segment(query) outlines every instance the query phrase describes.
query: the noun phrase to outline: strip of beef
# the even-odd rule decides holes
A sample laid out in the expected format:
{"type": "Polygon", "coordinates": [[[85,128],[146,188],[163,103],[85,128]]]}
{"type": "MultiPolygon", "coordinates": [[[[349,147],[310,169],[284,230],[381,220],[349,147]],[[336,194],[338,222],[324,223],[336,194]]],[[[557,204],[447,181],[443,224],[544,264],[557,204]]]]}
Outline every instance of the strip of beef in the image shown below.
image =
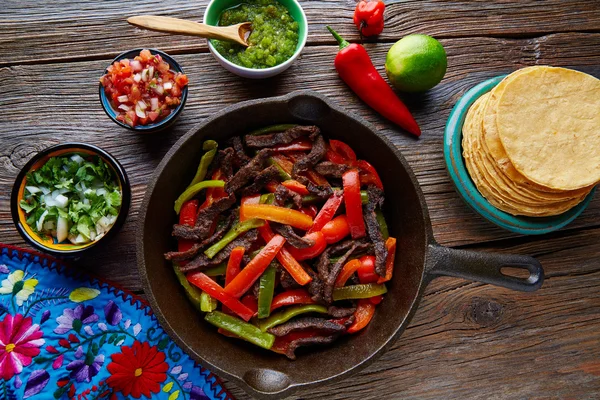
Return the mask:
{"type": "Polygon", "coordinates": [[[295,351],[301,346],[322,345],[327,345],[335,341],[339,337],[338,333],[333,335],[319,336],[310,337],[306,338],[301,338],[291,341],[288,346],[285,354],[289,359],[294,360],[296,359],[295,351]]]}
{"type": "Polygon", "coordinates": [[[349,308],[343,307],[332,306],[328,307],[328,314],[335,318],[343,318],[348,317],[353,315],[356,310],[356,307],[347,307],[349,308]]]}
{"type": "Polygon", "coordinates": [[[235,204],[236,200],[234,194],[217,200],[209,206],[198,211],[196,225],[192,227],[178,224],[174,225],[172,235],[179,238],[193,240],[203,240],[208,237],[212,225],[215,219],[222,213],[226,211],[235,204]]]}
{"type": "Polygon", "coordinates": [[[243,166],[250,162],[251,158],[246,155],[242,142],[241,138],[239,136],[235,136],[227,142],[233,147],[234,151],[233,164],[238,168],[243,166]]]}
{"type": "Polygon", "coordinates": [[[238,247],[250,248],[250,246],[258,239],[258,232],[256,229],[252,229],[234,240],[219,252],[211,260],[203,253],[198,254],[195,258],[185,265],[180,267],[181,272],[187,272],[199,269],[204,269],[219,264],[228,259],[233,248],[238,247]]]}
{"type": "Polygon", "coordinates": [[[319,332],[328,334],[335,333],[341,333],[345,332],[346,328],[344,325],[322,318],[314,317],[307,317],[303,318],[298,318],[272,328],[268,329],[268,332],[278,337],[284,336],[290,333],[300,331],[311,329],[319,330],[319,332]]]}
{"type": "Polygon", "coordinates": [[[323,294],[324,299],[327,304],[331,304],[333,300],[332,296],[335,282],[339,274],[343,268],[348,259],[357,248],[357,244],[355,242],[333,265],[330,269],[324,285],[323,294]]]}
{"type": "Polygon", "coordinates": [[[232,165],[234,154],[234,148],[229,147],[222,150],[218,151],[213,161],[209,166],[206,179],[211,179],[214,172],[220,169],[224,175],[223,179],[226,180],[230,179],[233,173],[232,165]]]}
{"type": "Polygon", "coordinates": [[[194,243],[191,248],[185,251],[179,252],[169,252],[165,254],[165,259],[175,261],[180,261],[189,259],[193,257],[203,248],[210,245],[219,240],[220,240],[225,233],[231,226],[235,218],[236,213],[232,212],[225,218],[224,223],[220,224],[220,225],[213,235],[199,243],[194,243]]]}
{"type": "Polygon", "coordinates": [[[258,152],[255,157],[252,158],[251,161],[239,169],[235,175],[226,183],[225,190],[227,193],[232,194],[240,190],[263,169],[267,161],[271,154],[271,149],[263,149],[258,152]]]}
{"type": "Polygon", "coordinates": [[[313,167],[316,164],[324,157],[327,151],[327,146],[323,138],[320,134],[314,142],[311,151],[306,155],[297,160],[294,164],[292,170],[292,176],[295,180],[299,176],[307,172],[309,168],[313,167]]]}
{"type": "Polygon", "coordinates": [[[314,240],[302,237],[295,233],[295,232],[291,226],[272,222],[271,226],[274,231],[285,238],[288,243],[293,247],[301,249],[310,247],[315,244],[314,240]]]}
{"type": "MultiPolygon", "coordinates": [[[[321,185],[323,186],[316,185],[305,178],[301,180],[297,179],[306,186],[307,190],[313,195],[317,197],[322,200],[328,199],[333,193],[333,189],[329,186],[321,185]]],[[[303,178],[302,176],[298,178],[303,178]]]]}
{"type": "Polygon", "coordinates": [[[312,279],[307,286],[308,291],[311,296],[312,300],[318,303],[323,303],[323,281],[320,279],[318,274],[311,268],[305,268],[305,270],[312,279]]]}
{"type": "Polygon", "coordinates": [[[278,185],[274,194],[275,198],[274,204],[280,206],[284,206],[287,201],[291,201],[297,208],[302,208],[302,196],[296,192],[293,191],[282,185],[278,185]]]}
{"type": "Polygon", "coordinates": [[[342,175],[351,168],[349,165],[333,163],[334,162],[324,161],[314,166],[314,170],[318,173],[326,177],[337,178],[342,178],[342,175]]]}
{"type": "Polygon", "coordinates": [[[298,284],[292,276],[285,269],[281,267],[280,269],[279,267],[279,277],[281,285],[282,286],[284,290],[289,290],[301,288],[302,286],[298,284]]]}
{"type": "Polygon", "coordinates": [[[272,147],[283,144],[289,144],[294,140],[303,136],[308,136],[312,137],[320,132],[319,128],[315,126],[297,126],[288,129],[282,132],[260,135],[246,135],[244,138],[245,142],[248,147],[257,149],[260,148],[272,147]]]}
{"type": "Polygon", "coordinates": [[[280,181],[281,177],[278,170],[276,166],[272,165],[263,170],[254,178],[254,182],[250,185],[244,188],[242,191],[243,196],[251,196],[256,194],[260,192],[263,187],[272,181],[280,181]]]}
{"type": "Polygon", "coordinates": [[[370,186],[366,189],[370,200],[363,208],[363,215],[369,237],[373,243],[375,255],[375,272],[379,275],[383,277],[386,271],[385,264],[388,252],[383,239],[376,216],[375,209],[383,204],[383,193],[377,188],[373,186],[370,186]]]}

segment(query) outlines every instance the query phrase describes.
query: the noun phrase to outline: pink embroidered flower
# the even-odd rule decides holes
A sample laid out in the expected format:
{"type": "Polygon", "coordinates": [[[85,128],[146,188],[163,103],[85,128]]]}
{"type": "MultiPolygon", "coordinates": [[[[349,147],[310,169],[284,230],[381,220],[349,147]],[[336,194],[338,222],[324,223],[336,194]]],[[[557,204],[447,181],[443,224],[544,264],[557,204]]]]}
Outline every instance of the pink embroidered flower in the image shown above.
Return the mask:
{"type": "Polygon", "coordinates": [[[40,329],[39,325],[32,323],[32,317],[25,318],[20,314],[13,315],[7,314],[3,321],[0,322],[0,378],[7,380],[11,379],[15,374],[19,374],[22,371],[23,367],[31,364],[33,358],[40,354],[40,348],[46,341],[42,339],[43,333],[40,329]]]}

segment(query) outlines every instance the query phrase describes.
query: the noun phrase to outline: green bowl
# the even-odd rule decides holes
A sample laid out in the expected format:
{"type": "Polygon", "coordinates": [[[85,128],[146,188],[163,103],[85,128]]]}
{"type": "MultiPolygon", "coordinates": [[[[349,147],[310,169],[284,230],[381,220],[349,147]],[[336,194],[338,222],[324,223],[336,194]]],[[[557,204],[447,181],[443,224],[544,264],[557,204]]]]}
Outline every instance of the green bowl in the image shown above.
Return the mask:
{"type": "Polygon", "coordinates": [[[468,205],[489,221],[511,232],[528,235],[537,234],[543,234],[557,230],[567,225],[580,215],[590,202],[595,192],[595,187],[583,201],[571,209],[559,215],[547,217],[536,217],[514,216],[496,208],[482,196],[471,179],[466,168],[462,154],[462,129],[468,109],[480,97],[494,88],[506,75],[502,75],[485,81],[468,90],[456,104],[451,112],[445,127],[444,140],[444,156],[448,172],[459,194],[468,205]]]}
{"type": "MultiPolygon", "coordinates": [[[[225,58],[215,49],[210,40],[208,42],[209,49],[213,55],[222,66],[229,71],[235,74],[246,78],[257,79],[262,79],[271,77],[279,74],[289,68],[299,55],[306,44],[308,32],[308,23],[304,12],[298,1],[294,0],[276,0],[289,10],[291,17],[299,24],[299,35],[297,47],[293,55],[286,61],[273,67],[261,69],[257,69],[247,68],[233,63],[225,58]]],[[[208,25],[217,26],[221,13],[225,10],[243,3],[243,0],[212,0],[208,5],[204,15],[203,22],[208,25]]]]}

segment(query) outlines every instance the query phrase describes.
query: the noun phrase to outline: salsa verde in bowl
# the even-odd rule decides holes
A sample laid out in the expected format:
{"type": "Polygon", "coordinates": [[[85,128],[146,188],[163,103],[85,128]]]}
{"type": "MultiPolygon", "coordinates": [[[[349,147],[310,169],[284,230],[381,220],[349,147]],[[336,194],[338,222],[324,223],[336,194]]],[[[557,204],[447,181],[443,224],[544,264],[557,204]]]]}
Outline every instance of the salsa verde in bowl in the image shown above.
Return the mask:
{"type": "Polygon", "coordinates": [[[21,236],[33,246],[47,253],[64,256],[75,256],[116,234],[126,219],[131,197],[129,181],[123,168],[109,153],[95,146],[81,143],[68,143],[50,147],[34,156],[19,173],[13,187],[11,198],[11,211],[14,222],[21,236]]]}

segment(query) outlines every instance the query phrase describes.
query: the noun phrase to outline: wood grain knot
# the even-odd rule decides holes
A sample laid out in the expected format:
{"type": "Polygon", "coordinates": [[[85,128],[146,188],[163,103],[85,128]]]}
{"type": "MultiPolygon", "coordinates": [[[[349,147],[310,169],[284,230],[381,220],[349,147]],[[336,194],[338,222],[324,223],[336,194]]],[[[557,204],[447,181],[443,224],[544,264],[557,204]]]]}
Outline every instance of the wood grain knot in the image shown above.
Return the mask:
{"type": "Polygon", "coordinates": [[[481,326],[488,327],[498,324],[501,319],[504,312],[504,309],[502,305],[492,300],[486,299],[474,299],[471,306],[471,318],[473,321],[481,326]]]}
{"type": "Polygon", "coordinates": [[[41,151],[53,145],[58,144],[58,142],[45,140],[36,139],[34,140],[30,140],[26,142],[18,144],[14,147],[10,153],[10,158],[11,162],[16,169],[19,170],[36,154],[41,151]]]}

